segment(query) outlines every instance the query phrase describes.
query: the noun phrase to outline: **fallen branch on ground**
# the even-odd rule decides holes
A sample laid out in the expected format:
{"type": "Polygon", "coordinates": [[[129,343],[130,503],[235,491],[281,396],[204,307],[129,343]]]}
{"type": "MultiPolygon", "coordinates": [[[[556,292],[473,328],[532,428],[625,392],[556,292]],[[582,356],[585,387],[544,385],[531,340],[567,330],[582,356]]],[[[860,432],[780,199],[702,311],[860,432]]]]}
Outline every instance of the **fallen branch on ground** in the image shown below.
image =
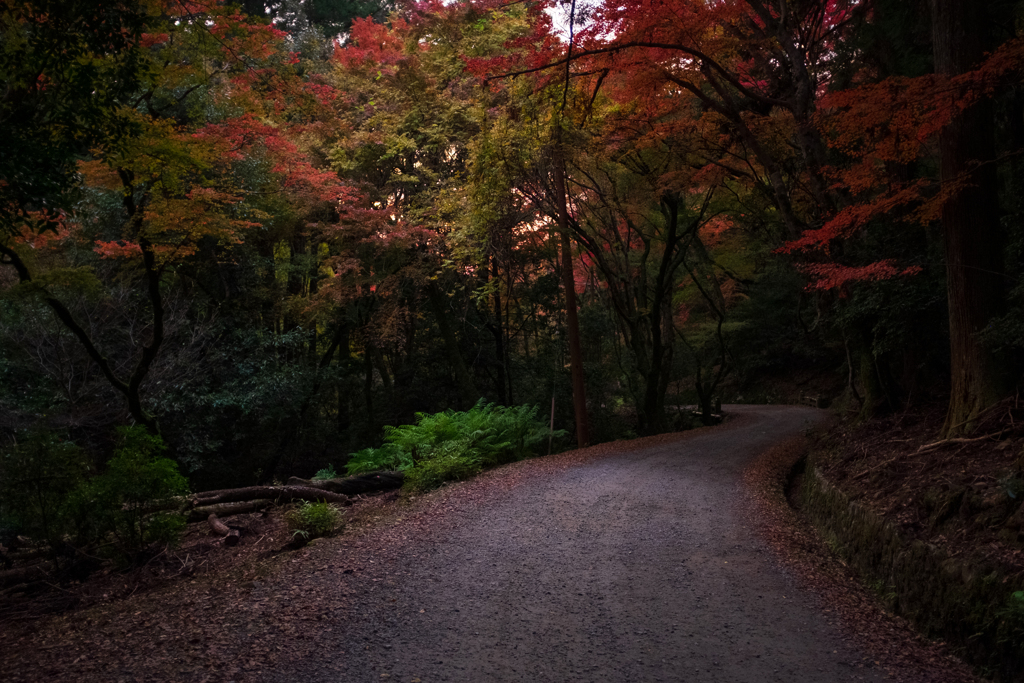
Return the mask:
{"type": "Polygon", "coordinates": [[[240,533],[237,529],[233,529],[229,527],[220,520],[215,513],[210,513],[207,520],[213,532],[222,537],[223,544],[230,547],[238,544],[240,537],[240,533]]]}

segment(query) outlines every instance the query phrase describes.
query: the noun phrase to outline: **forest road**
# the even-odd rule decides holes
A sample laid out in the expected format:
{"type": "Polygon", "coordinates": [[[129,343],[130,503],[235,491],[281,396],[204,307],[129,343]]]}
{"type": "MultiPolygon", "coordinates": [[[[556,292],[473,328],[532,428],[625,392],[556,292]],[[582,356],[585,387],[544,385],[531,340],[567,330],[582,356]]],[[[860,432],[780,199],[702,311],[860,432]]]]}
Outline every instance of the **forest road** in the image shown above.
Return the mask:
{"type": "Polygon", "coordinates": [[[698,431],[676,443],[615,454],[519,485],[459,516],[442,531],[407,546],[368,570],[323,579],[342,583],[357,599],[336,609],[331,638],[321,638],[315,655],[262,674],[266,681],[538,682],[784,682],[881,681],[887,678],[831,624],[811,595],[798,588],[794,578],[779,566],[742,513],[741,471],[751,458],[824,418],[821,410],[778,406],[727,406],[733,419],[718,428],[698,431]]]}

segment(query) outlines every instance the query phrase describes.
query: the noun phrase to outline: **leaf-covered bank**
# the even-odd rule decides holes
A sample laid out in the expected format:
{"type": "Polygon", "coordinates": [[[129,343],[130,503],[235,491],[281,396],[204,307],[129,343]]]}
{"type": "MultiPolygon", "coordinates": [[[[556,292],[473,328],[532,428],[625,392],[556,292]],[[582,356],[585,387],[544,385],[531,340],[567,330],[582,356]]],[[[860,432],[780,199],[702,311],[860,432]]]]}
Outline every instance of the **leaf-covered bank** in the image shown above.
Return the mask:
{"type": "Polygon", "coordinates": [[[802,511],[814,520],[830,549],[844,558],[887,609],[905,617],[925,634],[943,640],[987,677],[1002,681],[1019,681],[1024,647],[1024,515],[1019,490],[1023,461],[1018,402],[1012,398],[991,409],[982,422],[984,434],[970,438],[938,439],[942,418],[940,406],[857,425],[842,424],[818,441],[810,457],[796,498],[802,511]]]}

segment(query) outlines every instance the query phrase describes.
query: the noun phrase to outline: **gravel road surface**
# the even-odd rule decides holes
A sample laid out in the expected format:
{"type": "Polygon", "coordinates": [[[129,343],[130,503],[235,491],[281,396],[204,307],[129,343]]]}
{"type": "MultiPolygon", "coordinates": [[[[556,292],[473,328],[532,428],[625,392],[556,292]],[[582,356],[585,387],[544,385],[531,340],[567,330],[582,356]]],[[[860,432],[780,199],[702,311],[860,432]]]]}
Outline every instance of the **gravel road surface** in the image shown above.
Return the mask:
{"type": "Polygon", "coordinates": [[[331,637],[321,637],[314,655],[262,673],[266,681],[538,682],[773,681],[777,682],[884,681],[886,676],[831,625],[812,596],[800,590],[744,520],[739,480],[743,467],[754,455],[824,419],[821,411],[796,407],[728,406],[734,418],[720,428],[699,431],[675,443],[610,455],[520,484],[494,499],[456,512],[442,530],[405,545],[364,572],[324,573],[323,579],[354,598],[333,609],[331,637]]]}

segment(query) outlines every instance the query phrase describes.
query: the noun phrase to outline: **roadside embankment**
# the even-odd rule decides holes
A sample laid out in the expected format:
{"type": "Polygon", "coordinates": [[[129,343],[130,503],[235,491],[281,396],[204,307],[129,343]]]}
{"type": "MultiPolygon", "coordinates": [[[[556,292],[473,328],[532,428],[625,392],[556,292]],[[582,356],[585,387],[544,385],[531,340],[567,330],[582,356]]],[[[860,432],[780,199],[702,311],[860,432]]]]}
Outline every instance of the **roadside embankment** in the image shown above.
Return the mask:
{"type": "Polygon", "coordinates": [[[1024,573],[1012,571],[995,563],[955,557],[939,544],[907,537],[894,523],[850,497],[822,473],[811,454],[801,485],[801,507],[832,549],[840,555],[881,598],[888,609],[906,618],[929,637],[942,639],[984,675],[998,681],[1016,683],[1024,680],[1024,573]]]}

